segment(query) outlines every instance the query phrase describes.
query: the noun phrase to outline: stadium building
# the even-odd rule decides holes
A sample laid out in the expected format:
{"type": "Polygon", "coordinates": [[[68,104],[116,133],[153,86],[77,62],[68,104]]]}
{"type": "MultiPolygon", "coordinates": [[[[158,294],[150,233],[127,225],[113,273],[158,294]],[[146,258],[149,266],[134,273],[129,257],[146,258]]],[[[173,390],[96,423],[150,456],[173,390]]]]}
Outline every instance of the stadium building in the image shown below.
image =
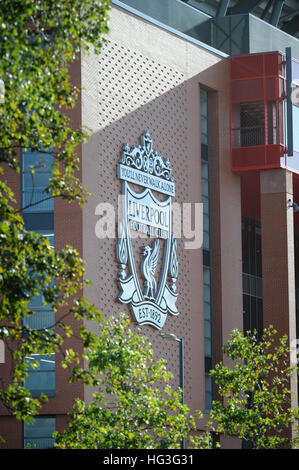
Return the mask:
{"type": "MultiPolygon", "coordinates": [[[[296,347],[299,330],[299,217],[296,213],[299,203],[299,11],[297,1],[213,0],[112,0],[109,40],[100,54],[83,55],[71,68],[72,81],[82,88],[79,105],[71,112],[74,123],[89,128],[90,140],[81,146],[81,176],[84,186],[93,194],[82,210],[57,199],[37,204],[23,211],[26,228],[48,235],[55,247],[61,248],[67,243],[77,248],[87,264],[87,277],[94,283],[83,292],[106,316],[125,311],[149,338],[158,356],[167,359],[178,385],[182,385],[182,371],[185,401],[192,410],[200,409],[208,416],[214,393],[209,370],[223,358],[222,347],[233,329],[260,331],[271,323],[282,334],[288,334],[291,347],[296,347]],[[179,341],[171,341],[160,333],[174,335],[179,341]]],[[[91,392],[79,383],[68,384],[67,372],[57,365],[60,361],[57,354],[31,372],[26,382],[35,397],[44,392],[49,398],[33,425],[25,425],[0,409],[0,433],[7,441],[1,447],[22,449],[29,444],[41,448],[52,447],[52,431],[63,429],[75,397],[90,400],[91,392]]],[[[40,171],[39,187],[28,176],[30,166],[40,159],[40,154],[22,152],[22,174],[7,173],[7,180],[13,188],[20,207],[26,207],[33,194],[37,203],[51,175],[51,155],[43,156],[45,164],[40,171]]],[[[37,305],[38,319],[46,327],[53,319],[54,313],[42,305],[37,305]]],[[[4,350],[0,370],[2,378],[9,372],[9,356],[4,350]]],[[[237,440],[222,439],[222,447],[240,448],[242,444],[237,440]]],[[[295,404],[297,400],[297,384],[292,384],[295,404]]],[[[74,338],[71,343],[79,352],[81,347],[74,338]]]]}

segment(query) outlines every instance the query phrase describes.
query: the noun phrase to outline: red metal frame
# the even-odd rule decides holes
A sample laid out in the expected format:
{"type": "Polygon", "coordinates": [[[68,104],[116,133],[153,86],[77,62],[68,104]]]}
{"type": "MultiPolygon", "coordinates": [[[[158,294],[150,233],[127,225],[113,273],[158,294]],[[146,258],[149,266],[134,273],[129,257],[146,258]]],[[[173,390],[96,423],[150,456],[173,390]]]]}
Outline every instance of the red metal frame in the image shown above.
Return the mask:
{"type": "MultiPolygon", "coordinates": [[[[280,80],[285,80],[284,65],[284,56],[279,52],[272,52],[268,53],[252,54],[241,56],[232,56],[229,60],[230,86],[230,128],[231,150],[231,167],[234,172],[239,173],[250,171],[263,170],[269,168],[281,168],[281,157],[286,153],[285,140],[280,134],[281,125],[280,121],[285,116],[280,116],[279,101],[286,99],[283,93],[285,86],[281,91],[280,80]],[[263,102],[264,114],[264,144],[260,145],[243,147],[233,147],[233,105],[243,103],[256,102],[258,101],[263,102]],[[268,102],[275,102],[276,112],[276,143],[269,144],[268,121],[268,102]]],[[[286,127],[283,122],[283,129],[286,127]]]]}

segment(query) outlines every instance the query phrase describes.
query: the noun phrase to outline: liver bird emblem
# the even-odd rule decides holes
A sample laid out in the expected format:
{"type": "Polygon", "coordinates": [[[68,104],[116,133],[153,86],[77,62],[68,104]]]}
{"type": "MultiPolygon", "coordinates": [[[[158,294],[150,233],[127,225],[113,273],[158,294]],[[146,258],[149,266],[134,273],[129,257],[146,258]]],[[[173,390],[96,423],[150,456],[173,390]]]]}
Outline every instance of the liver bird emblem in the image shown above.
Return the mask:
{"type": "Polygon", "coordinates": [[[152,248],[147,245],[142,247],[142,251],[143,259],[141,265],[141,270],[143,275],[145,279],[144,286],[144,298],[149,299],[153,299],[157,288],[155,277],[154,278],[157,265],[159,254],[160,245],[158,240],[154,240],[152,248]]]}

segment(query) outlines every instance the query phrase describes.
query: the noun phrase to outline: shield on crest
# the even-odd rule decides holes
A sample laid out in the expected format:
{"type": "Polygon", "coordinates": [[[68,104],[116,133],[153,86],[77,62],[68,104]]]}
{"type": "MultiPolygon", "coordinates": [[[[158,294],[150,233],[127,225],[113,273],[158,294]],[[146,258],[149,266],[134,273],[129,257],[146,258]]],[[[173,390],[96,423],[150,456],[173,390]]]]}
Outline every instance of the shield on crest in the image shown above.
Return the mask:
{"type": "Polygon", "coordinates": [[[149,324],[159,329],[163,327],[168,313],[179,315],[176,305],[177,296],[176,287],[176,281],[178,273],[178,264],[176,254],[177,244],[172,234],[172,221],[171,200],[174,193],[174,185],[168,160],[164,160],[152,150],[152,142],[147,131],[141,138],[141,145],[130,150],[126,144],[124,148],[124,153],[118,168],[118,175],[123,181],[122,186],[123,202],[122,217],[119,223],[119,233],[116,252],[120,268],[118,275],[118,280],[120,291],[118,298],[120,302],[130,304],[135,319],[138,324],[149,324]],[[158,200],[153,193],[152,188],[169,196],[162,201],[158,200]],[[133,182],[144,187],[142,192],[135,192],[128,182],[133,182]],[[142,234],[138,239],[147,242],[137,249],[137,233],[142,234]],[[161,271],[158,277],[158,265],[161,271]]]}

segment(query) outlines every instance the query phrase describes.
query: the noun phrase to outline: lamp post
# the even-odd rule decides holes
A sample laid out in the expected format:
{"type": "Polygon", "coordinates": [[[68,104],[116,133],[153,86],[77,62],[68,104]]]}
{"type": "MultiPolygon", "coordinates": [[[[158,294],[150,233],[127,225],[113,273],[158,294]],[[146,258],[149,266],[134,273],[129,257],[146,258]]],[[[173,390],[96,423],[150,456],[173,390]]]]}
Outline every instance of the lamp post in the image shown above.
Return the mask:
{"type": "MultiPolygon", "coordinates": [[[[181,392],[181,401],[183,406],[184,404],[184,342],[183,338],[178,338],[175,334],[169,333],[160,333],[160,336],[164,338],[164,339],[168,339],[172,341],[179,342],[179,380],[181,392]]],[[[181,447],[183,450],[184,446],[184,439],[182,439],[181,442],[181,447]]]]}

